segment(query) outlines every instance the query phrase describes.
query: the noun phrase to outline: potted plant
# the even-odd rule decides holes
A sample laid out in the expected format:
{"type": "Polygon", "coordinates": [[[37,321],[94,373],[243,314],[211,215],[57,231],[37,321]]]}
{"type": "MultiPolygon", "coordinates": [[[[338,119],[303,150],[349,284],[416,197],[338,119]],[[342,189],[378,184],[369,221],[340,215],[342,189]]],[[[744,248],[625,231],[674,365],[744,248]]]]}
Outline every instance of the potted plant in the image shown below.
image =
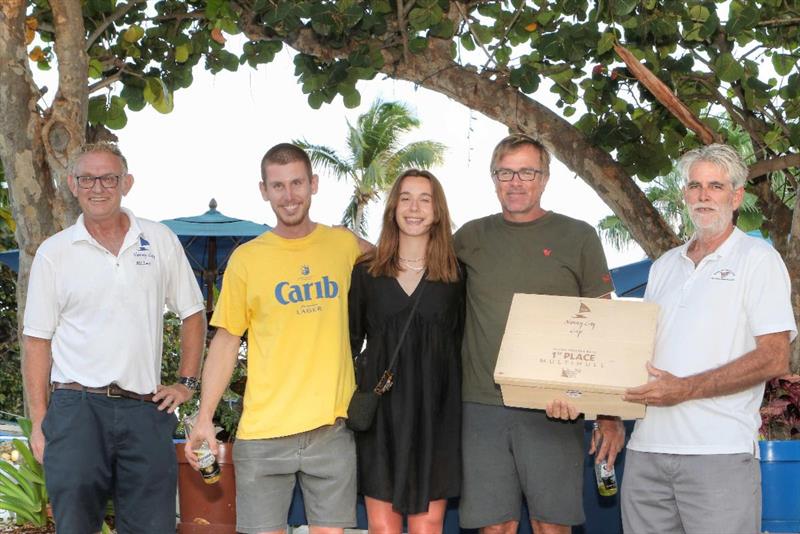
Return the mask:
{"type": "Polygon", "coordinates": [[[800,532],[800,502],[797,497],[800,493],[800,375],[793,374],[775,378],[767,383],[761,411],[762,422],[760,447],[762,480],[762,530],[772,532],[800,532]]]}
{"type": "MultiPolygon", "coordinates": [[[[14,515],[14,532],[26,532],[40,534],[48,534],[56,532],[51,513],[49,497],[45,485],[44,467],[35,459],[29,445],[32,423],[28,418],[19,418],[18,423],[25,437],[25,440],[15,438],[9,442],[4,442],[0,448],[0,509],[14,515]]],[[[108,521],[113,519],[113,504],[109,502],[106,518],[102,525],[101,534],[112,534],[108,521]]],[[[6,532],[0,524],[0,531],[6,532]]]]}

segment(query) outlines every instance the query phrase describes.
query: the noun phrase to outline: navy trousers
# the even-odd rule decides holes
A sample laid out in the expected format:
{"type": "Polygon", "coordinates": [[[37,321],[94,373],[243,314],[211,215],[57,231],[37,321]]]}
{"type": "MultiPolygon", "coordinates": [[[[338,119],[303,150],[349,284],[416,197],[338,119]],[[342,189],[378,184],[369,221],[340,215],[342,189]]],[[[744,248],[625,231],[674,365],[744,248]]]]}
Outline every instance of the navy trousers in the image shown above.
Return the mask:
{"type": "Polygon", "coordinates": [[[175,415],[160,411],[153,403],[70,390],[55,390],[42,426],[45,437],[44,466],[47,490],[51,501],[58,534],[83,534],[99,532],[109,499],[113,500],[118,534],[174,534],[176,523],[177,462],[172,438],[177,422],[175,415]]]}

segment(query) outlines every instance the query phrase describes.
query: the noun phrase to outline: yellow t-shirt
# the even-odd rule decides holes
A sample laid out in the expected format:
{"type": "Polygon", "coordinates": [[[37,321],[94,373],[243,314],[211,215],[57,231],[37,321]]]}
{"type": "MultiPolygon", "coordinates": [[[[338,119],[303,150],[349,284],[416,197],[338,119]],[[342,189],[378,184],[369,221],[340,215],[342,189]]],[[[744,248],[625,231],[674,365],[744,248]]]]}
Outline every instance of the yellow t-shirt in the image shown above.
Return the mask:
{"type": "Polygon", "coordinates": [[[355,385],[348,329],[347,301],[352,268],[360,252],[355,237],[348,231],[318,224],[309,235],[298,239],[285,239],[269,232],[238,247],[230,259],[223,280],[222,289],[211,323],[237,336],[248,330],[247,384],[244,399],[244,409],[237,435],[237,439],[261,439],[292,435],[333,423],[337,417],[344,417],[355,385]]]}

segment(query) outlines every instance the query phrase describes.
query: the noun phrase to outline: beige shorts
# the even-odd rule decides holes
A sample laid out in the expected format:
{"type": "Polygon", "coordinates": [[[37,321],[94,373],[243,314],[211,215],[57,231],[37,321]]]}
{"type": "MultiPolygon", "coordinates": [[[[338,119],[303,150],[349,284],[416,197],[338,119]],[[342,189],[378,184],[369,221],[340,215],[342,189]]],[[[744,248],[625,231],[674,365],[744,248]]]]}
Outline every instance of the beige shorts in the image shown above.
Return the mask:
{"type": "Polygon", "coordinates": [[[301,486],[309,525],[327,527],[348,528],[356,525],[356,456],[354,436],[341,419],[334,424],[286,437],[258,440],[236,440],[233,452],[236,480],[237,531],[245,534],[285,529],[296,480],[301,486]]]}
{"type": "Polygon", "coordinates": [[[684,455],[651,453],[627,450],[621,500],[624,532],[640,534],[687,533],[755,534],[761,532],[761,485],[759,461],[751,454],[684,455]]]}

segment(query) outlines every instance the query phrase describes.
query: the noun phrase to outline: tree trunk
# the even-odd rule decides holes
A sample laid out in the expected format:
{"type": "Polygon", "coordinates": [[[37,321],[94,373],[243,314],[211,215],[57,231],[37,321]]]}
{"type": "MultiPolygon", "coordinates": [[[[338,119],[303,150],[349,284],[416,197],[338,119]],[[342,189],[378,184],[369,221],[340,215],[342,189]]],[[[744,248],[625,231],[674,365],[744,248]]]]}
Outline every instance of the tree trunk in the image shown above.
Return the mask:
{"type": "MultiPolygon", "coordinates": [[[[795,316],[795,324],[800,326],[800,193],[796,192],[791,231],[791,236],[788,241],[784,258],[792,283],[792,291],[791,295],[793,308],[795,316]]],[[[796,339],[792,347],[791,370],[795,373],[800,373],[800,340],[796,339]]]]}
{"type": "MultiPolygon", "coordinates": [[[[9,190],[13,217],[18,222],[15,235],[20,251],[17,285],[18,329],[21,338],[30,265],[36,250],[43,240],[57,232],[75,219],[79,209],[66,188],[67,157],[83,142],[87,104],[87,63],[82,49],[84,26],[79,0],[61,0],[52,4],[57,38],[64,41],[57,44],[55,49],[66,56],[64,61],[59,61],[60,86],[52,107],[44,114],[37,105],[41,95],[32,77],[25,41],[26,0],[4,0],[0,5],[0,57],[5,58],[0,64],[0,154],[9,190]],[[84,62],[69,60],[79,40],[84,62]]],[[[24,350],[20,355],[24,362],[24,350]]]]}

